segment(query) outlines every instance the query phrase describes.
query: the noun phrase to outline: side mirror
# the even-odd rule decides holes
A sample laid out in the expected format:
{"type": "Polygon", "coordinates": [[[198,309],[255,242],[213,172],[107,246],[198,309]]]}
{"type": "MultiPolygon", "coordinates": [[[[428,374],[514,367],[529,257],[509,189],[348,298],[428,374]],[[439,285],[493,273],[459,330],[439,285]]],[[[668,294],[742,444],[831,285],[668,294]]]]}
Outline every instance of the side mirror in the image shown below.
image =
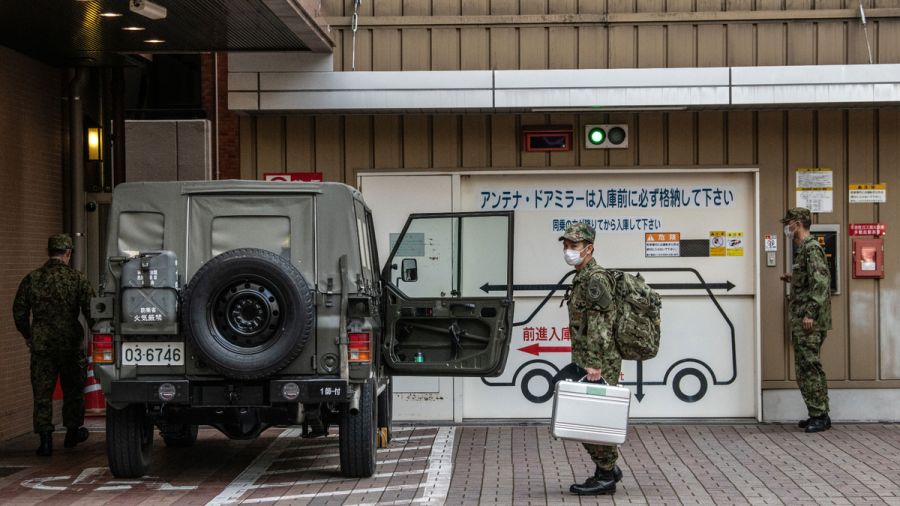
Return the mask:
{"type": "Polygon", "coordinates": [[[417,260],[412,258],[402,259],[401,279],[405,282],[413,282],[417,281],[418,277],[417,272],[417,260]]]}

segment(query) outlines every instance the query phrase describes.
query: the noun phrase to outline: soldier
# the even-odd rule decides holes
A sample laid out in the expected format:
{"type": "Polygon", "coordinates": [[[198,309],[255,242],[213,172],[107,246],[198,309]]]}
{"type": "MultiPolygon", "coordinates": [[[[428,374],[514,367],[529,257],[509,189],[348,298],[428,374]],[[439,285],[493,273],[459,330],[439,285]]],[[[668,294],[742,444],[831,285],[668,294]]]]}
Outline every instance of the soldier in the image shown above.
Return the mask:
{"type": "MultiPolygon", "coordinates": [[[[585,223],[572,223],[559,238],[563,243],[565,261],[577,270],[570,290],[566,295],[572,340],[572,363],[561,370],[554,379],[554,383],[563,379],[579,379],[585,375],[588,381],[604,380],[611,385],[616,385],[619,379],[622,360],[614,341],[612,332],[616,311],[612,297],[613,287],[611,276],[593,258],[595,230],[585,223]]],[[[622,472],[616,464],[618,454],[617,447],[584,443],[585,448],[596,465],[595,473],[583,483],[571,485],[570,492],[580,495],[615,494],[616,483],[622,479],[622,472]]]]}
{"type": "Polygon", "coordinates": [[[83,328],[78,320],[79,312],[90,318],[89,306],[93,291],[84,274],[69,266],[73,247],[72,240],[67,234],[57,234],[48,239],[48,260],[43,266],[27,275],[20,284],[13,305],[13,315],[16,327],[23,336],[31,353],[31,378],[34,404],[33,415],[34,432],[41,436],[37,455],[48,456],[52,454],[52,395],[58,374],[63,391],[63,423],[67,428],[64,444],[65,448],[71,448],[86,440],[89,434],[84,426],[84,400],[83,393],[86,377],[86,365],[83,353],[83,328]]]}
{"type": "Polygon", "coordinates": [[[793,270],[780,278],[790,284],[789,315],[797,381],[808,410],[809,419],[799,422],[798,426],[808,433],[824,431],[831,427],[826,377],[820,359],[821,348],[827,333],[831,328],[830,273],[823,248],[809,230],[811,223],[810,211],[805,208],[791,208],[781,221],[785,226],[785,233],[789,240],[793,240],[796,250],[793,260],[793,270]]]}

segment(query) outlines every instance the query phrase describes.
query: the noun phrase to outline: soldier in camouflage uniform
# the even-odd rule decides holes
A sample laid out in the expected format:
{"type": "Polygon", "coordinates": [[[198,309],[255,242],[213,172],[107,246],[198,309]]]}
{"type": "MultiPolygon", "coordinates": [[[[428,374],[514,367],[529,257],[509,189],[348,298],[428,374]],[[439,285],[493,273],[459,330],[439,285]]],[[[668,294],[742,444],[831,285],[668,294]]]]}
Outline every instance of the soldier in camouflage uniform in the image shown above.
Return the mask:
{"type": "Polygon", "coordinates": [[[830,273],[823,248],[809,230],[811,223],[810,210],[803,208],[791,208],[781,221],[785,226],[785,233],[793,242],[796,248],[792,272],[782,276],[782,280],[791,283],[789,313],[792,341],[795,357],[796,378],[803,398],[807,406],[809,418],[797,424],[807,432],[819,432],[831,428],[826,377],[820,359],[821,348],[827,333],[831,328],[830,273]]]}
{"type": "Polygon", "coordinates": [[[84,274],[69,266],[73,247],[71,238],[65,234],[50,236],[48,243],[48,260],[43,266],[27,275],[20,284],[13,305],[13,316],[16,327],[23,336],[31,353],[31,377],[34,407],[33,414],[34,432],[41,436],[37,455],[48,456],[52,454],[52,395],[58,374],[63,391],[63,423],[67,428],[64,446],[70,448],[87,439],[88,431],[83,427],[84,415],[84,398],[83,393],[86,377],[86,364],[83,352],[83,328],[78,320],[79,312],[90,318],[89,306],[93,291],[84,274]]]}
{"type": "MultiPolygon", "coordinates": [[[[572,342],[572,363],[561,370],[554,380],[569,379],[577,380],[584,376],[589,381],[605,380],[609,385],[617,385],[620,375],[622,360],[614,341],[612,331],[616,312],[613,298],[613,283],[611,275],[596,262],[593,257],[595,234],[594,229],[585,223],[575,223],[568,226],[559,240],[563,242],[565,261],[577,270],[570,290],[566,295],[572,342]]],[[[616,464],[618,453],[617,447],[584,443],[585,448],[596,465],[595,473],[583,483],[571,485],[570,491],[579,495],[615,494],[616,483],[622,479],[622,472],[616,464]]]]}

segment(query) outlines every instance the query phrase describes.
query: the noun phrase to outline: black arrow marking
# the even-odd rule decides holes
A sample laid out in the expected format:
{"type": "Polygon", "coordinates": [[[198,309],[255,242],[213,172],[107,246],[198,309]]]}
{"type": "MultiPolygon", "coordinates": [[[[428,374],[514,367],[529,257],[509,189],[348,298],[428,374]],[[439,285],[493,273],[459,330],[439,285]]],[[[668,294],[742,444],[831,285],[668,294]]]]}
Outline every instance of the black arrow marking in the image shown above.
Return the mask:
{"type": "MultiPolygon", "coordinates": [[[[694,289],[722,289],[729,291],[737,286],[729,281],[722,283],[650,283],[649,286],[654,289],[659,290],[694,289]]],[[[563,289],[568,289],[572,286],[568,284],[552,285],[554,284],[514,284],[512,287],[514,291],[540,291],[553,290],[558,288],[563,289]]],[[[479,288],[486,293],[493,291],[506,291],[508,285],[495,285],[486,283],[479,288]]]]}
{"type": "Polygon", "coordinates": [[[635,395],[638,402],[641,402],[645,395],[643,392],[643,373],[642,369],[643,361],[637,361],[636,366],[636,383],[637,389],[635,395]]]}

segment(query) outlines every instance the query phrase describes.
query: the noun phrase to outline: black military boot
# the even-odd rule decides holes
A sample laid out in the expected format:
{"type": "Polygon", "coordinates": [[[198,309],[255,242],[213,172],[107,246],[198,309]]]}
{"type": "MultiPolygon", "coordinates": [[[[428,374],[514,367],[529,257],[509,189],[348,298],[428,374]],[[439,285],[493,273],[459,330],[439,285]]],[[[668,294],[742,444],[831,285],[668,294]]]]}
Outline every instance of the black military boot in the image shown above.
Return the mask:
{"type": "Polygon", "coordinates": [[[808,419],[802,420],[798,422],[797,426],[802,429],[804,429],[809,425],[810,419],[809,417],[808,419]]]}
{"type": "MultiPolygon", "coordinates": [[[[616,483],[617,483],[622,480],[623,476],[623,474],[621,470],[618,465],[615,465],[613,471],[613,476],[616,483]]],[[[599,468],[596,472],[595,470],[595,475],[600,472],[599,468]]]]}
{"type": "Polygon", "coordinates": [[[42,456],[50,456],[52,453],[52,432],[43,432],[39,434],[40,438],[40,445],[36,451],[37,455],[42,456]]]}
{"type": "Polygon", "coordinates": [[[63,446],[66,448],[73,448],[78,444],[87,440],[89,436],[88,430],[84,427],[68,427],[63,446]]]}
{"type": "Polygon", "coordinates": [[[829,415],[823,415],[816,417],[811,417],[808,424],[805,429],[805,433],[810,433],[821,432],[827,430],[831,428],[831,421],[829,415]]]}
{"type": "MultiPolygon", "coordinates": [[[[573,484],[570,488],[570,492],[579,495],[610,495],[615,493],[616,489],[616,467],[612,470],[608,471],[597,469],[594,475],[588,478],[584,483],[578,484],[573,484]]],[[[621,469],[618,473],[621,480],[621,469]]]]}

